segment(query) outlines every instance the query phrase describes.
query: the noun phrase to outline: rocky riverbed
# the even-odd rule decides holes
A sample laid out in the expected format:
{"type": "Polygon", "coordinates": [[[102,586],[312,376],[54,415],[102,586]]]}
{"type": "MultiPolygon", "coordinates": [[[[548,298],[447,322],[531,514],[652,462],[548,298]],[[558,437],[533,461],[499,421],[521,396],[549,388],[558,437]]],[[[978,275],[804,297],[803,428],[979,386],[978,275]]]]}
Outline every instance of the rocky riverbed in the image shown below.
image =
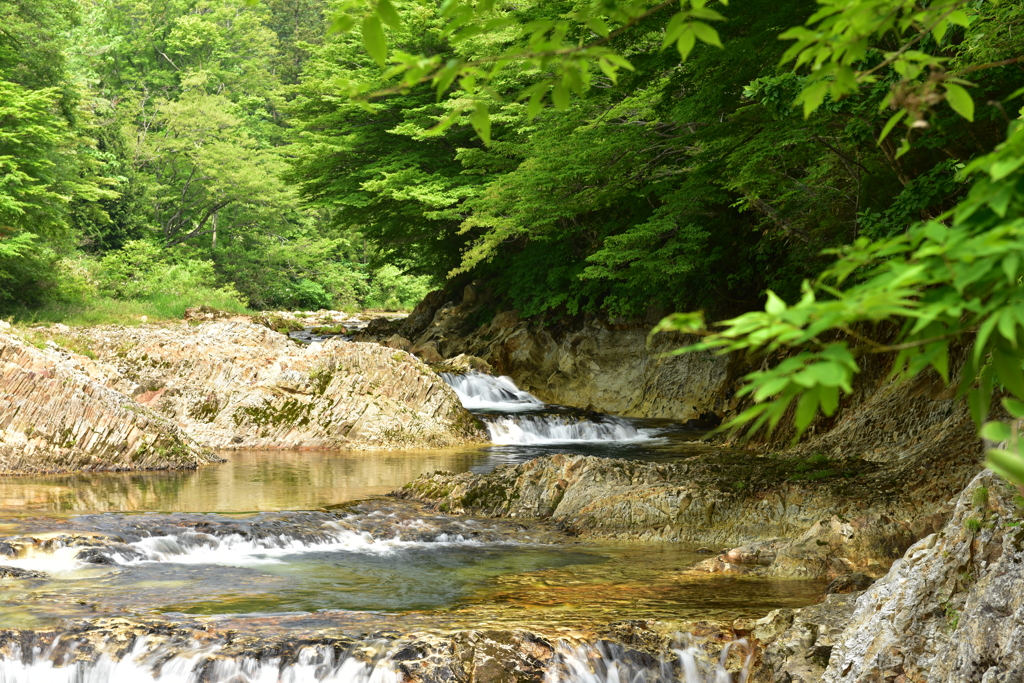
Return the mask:
{"type": "Polygon", "coordinates": [[[0,360],[4,362],[3,399],[5,408],[0,463],[6,473],[114,469],[118,470],[187,467],[214,460],[207,449],[375,448],[441,447],[479,442],[484,438],[480,425],[461,405],[453,391],[416,356],[374,345],[331,340],[311,345],[299,344],[266,327],[242,321],[215,321],[195,325],[144,325],[139,327],[47,328],[34,331],[37,336],[57,336],[80,354],[50,341],[37,348],[9,334],[0,334],[0,360]]]}
{"type": "MultiPolygon", "coordinates": [[[[428,472],[395,492],[398,501],[247,517],[188,514],[29,519],[5,523],[0,579],[28,604],[50,604],[63,623],[0,631],[0,666],[6,681],[104,681],[143,675],[163,681],[304,680],[463,682],[677,680],[685,651],[713,677],[710,656],[745,637],[725,660],[733,673],[747,660],[757,683],[972,681],[998,683],[1024,680],[1023,635],[1024,497],[991,474],[979,474],[981,449],[965,407],[936,380],[896,386],[875,372],[831,421],[819,421],[798,448],[683,447],[667,426],[544,405],[554,397],[704,422],[737,406],[728,389],[736,360],[693,357],[691,366],[656,358],[633,329],[590,320],[591,331],[538,331],[508,311],[467,335],[463,324],[487,297],[468,289],[457,306],[424,307],[407,321],[370,322],[362,343],[333,339],[301,345],[267,326],[210,315],[187,324],[32,331],[32,343],[0,333],[4,404],[0,459],[6,473],[193,468],[239,449],[483,448],[487,430],[508,439],[519,464],[458,473],[428,472]],[[458,562],[437,574],[450,582],[483,571],[490,579],[471,599],[437,611],[382,613],[321,588],[390,576],[407,562],[406,582],[422,567],[438,570],[436,552],[458,535],[458,562]],[[538,395],[528,395],[508,380],[459,380],[446,373],[488,372],[516,371],[538,395]],[[744,612],[731,603],[685,602],[708,588],[764,607],[744,612]],[[587,455],[600,440],[622,441],[616,459],[587,455]],[[789,597],[770,606],[753,596],[770,586],[789,597]],[[588,365],[608,362],[619,375],[609,380],[588,365]],[[432,549],[399,556],[378,553],[425,544],[432,549]],[[602,562],[632,557],[642,571],[602,562]],[[413,342],[396,332],[424,324],[413,342]],[[57,559],[73,569],[49,570],[57,559]],[[277,573],[264,569],[288,557],[277,573]],[[692,638],[706,654],[686,649],[692,638]]],[[[124,510],[158,512],[162,498],[148,493],[124,510]]],[[[406,599],[374,588],[378,606],[406,599]]]]}

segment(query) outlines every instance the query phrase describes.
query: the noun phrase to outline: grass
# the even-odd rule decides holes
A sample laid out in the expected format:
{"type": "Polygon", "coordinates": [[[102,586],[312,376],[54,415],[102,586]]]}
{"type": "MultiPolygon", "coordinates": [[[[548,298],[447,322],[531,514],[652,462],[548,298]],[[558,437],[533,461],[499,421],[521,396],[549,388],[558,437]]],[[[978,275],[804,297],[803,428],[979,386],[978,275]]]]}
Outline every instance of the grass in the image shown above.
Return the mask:
{"type": "Polygon", "coordinates": [[[860,474],[860,462],[854,459],[846,460],[834,460],[821,453],[816,453],[804,460],[798,460],[792,468],[793,472],[787,477],[787,481],[816,481],[837,478],[851,478],[860,474]]]}
{"type": "Polygon", "coordinates": [[[12,322],[18,325],[53,324],[60,323],[72,326],[87,326],[111,324],[140,325],[144,316],[148,321],[181,320],[187,308],[203,305],[237,314],[247,314],[252,313],[234,298],[216,290],[196,290],[185,297],[161,293],[155,294],[143,300],[122,300],[105,297],[96,297],[84,302],[66,303],[55,303],[36,309],[13,310],[12,322]]]}

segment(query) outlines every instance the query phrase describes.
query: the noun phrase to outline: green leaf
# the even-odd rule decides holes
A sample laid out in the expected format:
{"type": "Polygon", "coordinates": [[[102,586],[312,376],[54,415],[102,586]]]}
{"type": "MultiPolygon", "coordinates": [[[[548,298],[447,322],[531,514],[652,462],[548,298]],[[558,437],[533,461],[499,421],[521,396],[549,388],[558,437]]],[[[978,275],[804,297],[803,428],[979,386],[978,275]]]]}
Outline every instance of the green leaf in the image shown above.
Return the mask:
{"type": "Polygon", "coordinates": [[[566,87],[563,82],[560,81],[555,83],[552,92],[552,100],[556,108],[560,111],[564,111],[568,109],[570,105],[570,100],[569,91],[566,87]]]}
{"type": "Polygon", "coordinates": [[[818,403],[817,391],[807,391],[802,394],[798,403],[795,416],[794,423],[797,433],[797,438],[806,430],[813,420],[817,413],[818,403]]]}
{"type": "Polygon", "coordinates": [[[330,33],[337,34],[344,33],[352,29],[355,25],[355,20],[349,15],[342,13],[336,13],[333,17],[330,24],[329,31],[330,33]]]}
{"type": "Polygon", "coordinates": [[[700,21],[694,21],[690,23],[690,28],[693,34],[701,41],[719,48],[723,48],[718,32],[712,26],[700,21]]]}
{"type": "Polygon", "coordinates": [[[822,387],[818,390],[821,403],[821,409],[826,416],[832,416],[838,408],[839,402],[839,387],[822,387]]]}
{"type": "Polygon", "coordinates": [[[530,96],[527,108],[527,115],[531,120],[535,118],[543,108],[544,99],[548,91],[548,87],[543,89],[539,89],[530,96]]]}
{"type": "Polygon", "coordinates": [[[400,29],[402,24],[400,16],[390,1],[391,0],[378,0],[376,12],[381,21],[385,24],[395,29],[400,29]]]}
{"type": "Polygon", "coordinates": [[[1003,422],[993,421],[995,422],[987,422],[980,431],[980,435],[985,439],[996,442],[1001,442],[1009,440],[1012,435],[1012,431],[1009,425],[1003,422]]]}
{"type": "Polygon", "coordinates": [[[680,36],[676,44],[678,50],[682,61],[685,61],[694,48],[696,41],[694,33],[690,30],[685,30],[680,36]]]}
{"type": "Polygon", "coordinates": [[[376,15],[369,15],[363,19],[362,32],[364,47],[377,64],[382,67],[386,65],[388,54],[388,44],[380,21],[376,15]]]}
{"type": "Polygon", "coordinates": [[[476,133],[486,145],[490,145],[491,141],[491,120],[487,106],[482,102],[477,102],[474,111],[469,118],[476,133]]]}
{"type": "Polygon", "coordinates": [[[1024,457],[1019,453],[1015,453],[1003,450],[989,450],[987,453],[986,466],[990,469],[1018,486],[1024,486],[1024,457]]]}
{"type": "Polygon", "coordinates": [[[973,122],[975,107],[973,100],[965,88],[952,83],[946,82],[945,87],[947,101],[956,112],[969,121],[973,122]]]}
{"type": "Polygon", "coordinates": [[[878,142],[879,147],[892,130],[908,113],[904,110],[900,110],[891,116],[883,128],[879,137],[878,142]]]}
{"type": "Polygon", "coordinates": [[[809,117],[823,102],[828,91],[829,85],[828,81],[823,80],[819,80],[806,87],[797,98],[797,102],[803,102],[803,111],[805,119],[809,117]]]}
{"type": "Polygon", "coordinates": [[[783,312],[787,309],[785,302],[780,298],[771,290],[767,290],[767,300],[765,306],[765,311],[770,314],[777,315],[783,312]]]}
{"type": "Polygon", "coordinates": [[[1024,402],[1009,397],[1002,399],[1002,403],[1006,410],[1015,418],[1020,418],[1024,417],[1024,402]]]}
{"type": "Polygon", "coordinates": [[[993,365],[998,381],[1018,398],[1024,398],[1024,373],[1020,366],[1020,359],[1016,356],[1001,349],[994,349],[992,355],[993,365]]]}
{"type": "Polygon", "coordinates": [[[602,38],[607,37],[610,32],[610,30],[606,22],[601,17],[592,17],[587,22],[587,26],[602,38]]]}

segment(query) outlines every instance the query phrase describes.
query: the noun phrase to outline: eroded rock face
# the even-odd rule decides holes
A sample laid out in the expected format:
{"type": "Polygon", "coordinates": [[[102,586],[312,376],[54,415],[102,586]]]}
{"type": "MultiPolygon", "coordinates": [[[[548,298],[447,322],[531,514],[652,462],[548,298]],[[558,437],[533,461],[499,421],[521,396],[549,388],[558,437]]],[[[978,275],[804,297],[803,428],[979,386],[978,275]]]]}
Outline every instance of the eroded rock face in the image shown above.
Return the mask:
{"type": "Polygon", "coordinates": [[[104,380],[117,381],[99,365],[84,358],[77,364],[53,351],[37,349],[10,335],[0,333],[0,474],[55,473],[80,470],[107,471],[161,469],[189,469],[218,459],[170,421],[105,384],[104,380]]]}
{"type": "Polygon", "coordinates": [[[953,517],[941,532],[928,536],[911,547],[886,575],[860,596],[846,630],[836,646],[822,680],[828,683],[964,682],[1005,683],[1024,680],[1024,510],[1013,497],[1018,493],[996,476],[986,471],[978,476],[957,499],[953,517]]]}
{"type": "Polygon", "coordinates": [[[539,321],[521,320],[515,311],[498,312],[489,322],[479,327],[480,312],[488,310],[490,294],[477,284],[465,288],[459,303],[445,301],[442,292],[432,292],[406,320],[368,328],[360,339],[406,348],[429,363],[443,363],[462,354],[482,358],[498,374],[511,376],[520,387],[548,403],[571,405],[619,415],[687,420],[697,418],[703,413],[722,413],[736,402],[732,394],[731,359],[708,352],[666,357],[662,355],[688,342],[677,335],[660,335],[649,345],[647,335],[652,325],[640,321],[618,324],[592,317],[572,326],[546,326],[539,321]]]}
{"type": "Polygon", "coordinates": [[[97,354],[117,370],[111,383],[134,384],[136,401],[171,419],[206,446],[221,449],[329,449],[340,448],[383,449],[451,446],[484,440],[480,424],[462,407],[453,391],[420,361],[405,351],[337,340],[302,346],[267,328],[249,323],[217,321],[191,326],[120,328],[94,328],[81,331],[97,354]]]}
{"type": "Polygon", "coordinates": [[[850,478],[800,482],[787,482],[784,472],[771,471],[779,461],[750,454],[711,455],[682,464],[657,464],[569,455],[548,456],[515,466],[504,466],[487,475],[437,473],[420,477],[393,495],[432,502],[444,510],[514,517],[548,517],[563,527],[584,537],[685,543],[693,547],[734,548],[703,564],[704,570],[813,578],[835,578],[855,571],[878,577],[916,540],[942,527],[950,513],[946,503],[979,468],[969,457],[961,463],[918,461],[888,468],[875,467],[850,478]],[[745,483],[741,490],[734,486],[737,480],[745,483]]]}

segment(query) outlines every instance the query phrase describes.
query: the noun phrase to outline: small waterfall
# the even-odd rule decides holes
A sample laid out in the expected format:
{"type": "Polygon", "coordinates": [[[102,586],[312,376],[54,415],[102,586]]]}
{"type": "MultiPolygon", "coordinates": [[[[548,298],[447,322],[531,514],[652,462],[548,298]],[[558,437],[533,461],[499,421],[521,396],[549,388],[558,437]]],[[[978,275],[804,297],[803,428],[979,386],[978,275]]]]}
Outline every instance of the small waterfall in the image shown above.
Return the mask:
{"type": "Polygon", "coordinates": [[[498,445],[536,445],[590,442],[638,443],[655,439],[654,430],[640,430],[626,420],[611,416],[602,416],[601,421],[594,421],[562,415],[541,415],[537,416],[503,416],[484,419],[489,431],[492,442],[498,445]]]}
{"type": "Polygon", "coordinates": [[[226,657],[219,652],[223,644],[204,645],[194,642],[176,648],[162,640],[143,637],[137,639],[132,647],[119,656],[116,643],[109,643],[93,656],[83,656],[90,648],[89,642],[54,642],[49,648],[36,647],[25,653],[16,645],[11,646],[6,656],[0,657],[0,683],[337,683],[399,683],[400,677],[385,654],[367,657],[364,653],[345,652],[337,653],[331,646],[319,645],[301,648],[292,658],[274,657],[259,659],[250,656],[226,657]]]}
{"type": "Polygon", "coordinates": [[[82,546],[69,539],[67,546],[53,541],[40,548],[34,546],[30,537],[11,537],[11,542],[27,546],[11,558],[0,555],[0,565],[62,577],[95,565],[130,566],[152,563],[246,567],[289,562],[289,556],[320,552],[333,552],[387,555],[409,549],[443,548],[456,546],[493,547],[532,542],[530,536],[519,534],[514,537],[497,528],[479,526],[470,521],[453,520],[443,525],[420,519],[400,521],[387,520],[377,534],[358,528],[359,522],[374,521],[372,514],[365,518],[323,522],[319,527],[303,533],[269,533],[252,528],[245,532],[229,531],[213,534],[186,527],[177,533],[148,536],[129,542],[108,539],[104,543],[94,542],[82,546]]]}
{"type": "Polygon", "coordinates": [[[520,390],[509,377],[495,377],[474,371],[463,374],[441,373],[442,379],[453,388],[465,408],[471,410],[512,412],[517,411],[544,409],[545,404],[527,392],[520,390]]]}
{"type": "Polygon", "coordinates": [[[741,657],[737,663],[741,667],[735,683],[747,683],[753,655],[744,639],[726,645],[718,659],[711,658],[704,650],[692,645],[678,644],[659,658],[629,650],[616,643],[601,642],[594,644],[566,645],[561,642],[545,678],[545,683],[733,683],[733,678],[726,667],[731,652],[741,657]]]}

